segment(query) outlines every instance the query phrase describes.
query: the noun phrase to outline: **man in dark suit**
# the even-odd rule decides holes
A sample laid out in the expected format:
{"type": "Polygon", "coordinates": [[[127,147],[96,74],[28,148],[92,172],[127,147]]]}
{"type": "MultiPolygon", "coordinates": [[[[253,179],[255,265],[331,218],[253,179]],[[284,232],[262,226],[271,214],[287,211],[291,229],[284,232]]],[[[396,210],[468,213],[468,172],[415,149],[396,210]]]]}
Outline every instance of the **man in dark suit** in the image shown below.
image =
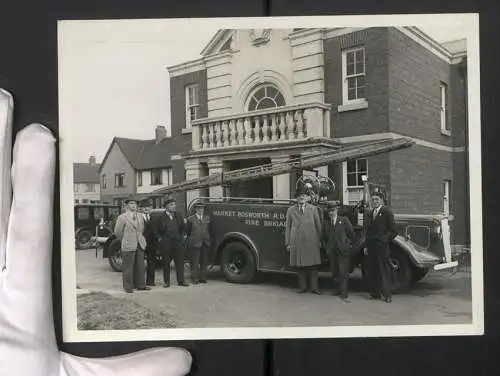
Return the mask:
{"type": "Polygon", "coordinates": [[[167,198],[165,202],[166,210],[162,213],[158,219],[157,227],[157,234],[160,248],[162,252],[163,261],[164,287],[166,288],[170,287],[170,265],[173,258],[175,265],[177,282],[179,286],[188,286],[184,279],[184,247],[183,242],[184,238],[186,221],[180,212],[176,212],[176,201],[172,198],[167,198]]]}
{"type": "Polygon", "coordinates": [[[186,247],[189,251],[191,256],[191,276],[193,284],[203,283],[207,283],[206,274],[207,274],[208,252],[211,242],[210,228],[211,224],[209,216],[204,215],[204,205],[198,202],[195,206],[195,213],[187,219],[187,227],[186,232],[187,236],[186,247]]]}
{"type": "Polygon", "coordinates": [[[144,229],[144,236],[146,240],[147,245],[145,251],[147,263],[146,272],[146,284],[149,286],[155,286],[155,274],[156,252],[158,245],[158,241],[154,226],[154,222],[151,217],[152,206],[149,199],[145,199],[140,202],[141,211],[144,215],[145,224],[144,229]]]}
{"type": "Polygon", "coordinates": [[[332,278],[338,280],[338,290],[335,294],[346,300],[348,296],[348,280],[350,272],[350,268],[352,247],[352,241],[354,234],[353,228],[348,218],[338,215],[338,210],[339,206],[337,202],[328,204],[328,215],[323,222],[323,243],[330,262],[330,267],[332,274],[332,278]]]}
{"type": "Polygon", "coordinates": [[[370,299],[381,299],[388,303],[392,302],[391,284],[392,270],[389,260],[390,252],[389,245],[396,236],[397,232],[394,215],[388,206],[383,205],[383,196],[379,193],[374,193],[372,196],[373,209],[366,218],[367,221],[366,228],[367,259],[368,265],[367,271],[370,290],[370,299]]]}

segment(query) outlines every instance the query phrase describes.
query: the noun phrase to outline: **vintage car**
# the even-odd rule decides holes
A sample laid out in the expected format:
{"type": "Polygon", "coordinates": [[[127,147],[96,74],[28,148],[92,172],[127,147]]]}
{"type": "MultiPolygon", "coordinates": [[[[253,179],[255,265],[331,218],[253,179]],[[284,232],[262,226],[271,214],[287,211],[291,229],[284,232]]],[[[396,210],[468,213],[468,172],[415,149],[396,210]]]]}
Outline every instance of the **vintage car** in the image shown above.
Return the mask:
{"type": "Polygon", "coordinates": [[[75,204],[74,209],[75,245],[77,249],[84,249],[94,247],[97,237],[106,238],[111,235],[111,229],[107,226],[98,226],[103,223],[109,223],[120,214],[121,206],[104,204],[75,204]]]}

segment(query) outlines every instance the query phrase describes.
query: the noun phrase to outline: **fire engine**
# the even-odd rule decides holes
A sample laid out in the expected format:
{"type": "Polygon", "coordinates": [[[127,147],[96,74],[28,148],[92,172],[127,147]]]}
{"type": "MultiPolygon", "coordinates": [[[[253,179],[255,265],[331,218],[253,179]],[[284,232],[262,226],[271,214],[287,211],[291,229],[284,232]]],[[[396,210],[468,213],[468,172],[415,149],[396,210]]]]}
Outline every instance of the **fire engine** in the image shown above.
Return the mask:
{"type": "MultiPolygon", "coordinates": [[[[294,199],[284,200],[224,196],[222,197],[198,197],[188,204],[187,215],[194,213],[194,204],[201,200],[204,204],[206,214],[212,218],[212,246],[209,252],[210,266],[218,266],[227,281],[233,283],[252,283],[259,272],[290,272],[289,258],[284,242],[287,209],[294,203],[294,199]]],[[[393,292],[397,294],[422,279],[429,271],[456,268],[457,262],[452,260],[449,234],[448,217],[442,214],[417,215],[395,214],[399,235],[392,241],[390,260],[393,272],[393,292]]],[[[171,185],[154,192],[168,194],[215,186],[229,187],[231,183],[300,171],[307,171],[322,166],[399,150],[410,147],[414,144],[413,140],[402,137],[351,146],[318,155],[300,157],[287,162],[274,163],[216,174],[171,185]]],[[[371,208],[371,194],[379,190],[387,200],[389,193],[385,186],[373,184],[364,177],[364,188],[363,199],[355,205],[342,205],[340,214],[349,218],[355,231],[351,267],[351,273],[359,267],[364,277],[365,261],[364,217],[371,208]]],[[[335,188],[335,182],[328,177],[316,174],[304,174],[298,180],[297,185],[303,184],[308,191],[311,203],[317,206],[321,219],[326,216],[327,197],[335,188]]],[[[103,248],[103,255],[115,271],[121,271],[120,242],[113,235],[104,239],[100,238],[103,248]]],[[[322,249],[322,271],[328,271],[328,258],[322,249]]],[[[162,209],[155,209],[151,214],[152,221],[161,213],[162,209]]]]}

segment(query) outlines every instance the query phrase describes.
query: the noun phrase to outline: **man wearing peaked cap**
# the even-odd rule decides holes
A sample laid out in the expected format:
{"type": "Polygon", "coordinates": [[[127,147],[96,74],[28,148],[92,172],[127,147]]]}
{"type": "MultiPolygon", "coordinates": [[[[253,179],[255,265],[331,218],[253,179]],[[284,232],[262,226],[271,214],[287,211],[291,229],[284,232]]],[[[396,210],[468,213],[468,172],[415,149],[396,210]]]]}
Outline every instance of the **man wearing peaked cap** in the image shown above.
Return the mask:
{"type": "Polygon", "coordinates": [[[176,209],[176,203],[174,198],[170,196],[164,200],[165,206],[165,210],[158,219],[157,223],[155,227],[163,260],[164,288],[170,287],[170,265],[172,260],[174,260],[176,272],[177,284],[180,286],[188,286],[184,277],[184,247],[183,242],[185,235],[186,219],[176,209]]]}
{"type": "Polygon", "coordinates": [[[354,231],[351,223],[347,217],[340,216],[338,212],[340,205],[336,200],[327,204],[328,215],[323,222],[322,240],[330,262],[330,268],[333,279],[337,279],[338,285],[336,295],[340,296],[342,299],[346,299],[348,295],[348,280],[350,272],[350,266],[352,247],[352,240],[354,236],[354,231]]]}
{"type": "Polygon", "coordinates": [[[199,201],[194,204],[195,213],[187,219],[186,233],[187,235],[186,247],[190,253],[191,257],[191,279],[194,284],[203,283],[207,283],[208,250],[211,244],[211,230],[212,232],[210,217],[204,213],[205,205],[199,201]]]}

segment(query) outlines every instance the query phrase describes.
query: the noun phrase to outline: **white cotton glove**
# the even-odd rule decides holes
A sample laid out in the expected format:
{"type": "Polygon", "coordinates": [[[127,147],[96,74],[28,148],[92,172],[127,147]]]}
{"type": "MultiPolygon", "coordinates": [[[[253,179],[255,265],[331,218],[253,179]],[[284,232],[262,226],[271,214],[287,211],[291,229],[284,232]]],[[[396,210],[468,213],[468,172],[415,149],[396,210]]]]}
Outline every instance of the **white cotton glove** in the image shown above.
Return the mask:
{"type": "Polygon", "coordinates": [[[52,307],[51,272],[54,174],[55,176],[55,140],[49,129],[37,124],[33,124],[20,131],[16,138],[11,168],[13,99],[10,94],[0,88],[0,300],[0,376],[63,376],[86,375],[112,376],[119,375],[170,376],[185,375],[190,371],[192,358],[186,350],[174,348],[160,348],[143,351],[133,354],[105,359],[86,359],[63,353],[58,350],[55,338],[52,307]]]}

